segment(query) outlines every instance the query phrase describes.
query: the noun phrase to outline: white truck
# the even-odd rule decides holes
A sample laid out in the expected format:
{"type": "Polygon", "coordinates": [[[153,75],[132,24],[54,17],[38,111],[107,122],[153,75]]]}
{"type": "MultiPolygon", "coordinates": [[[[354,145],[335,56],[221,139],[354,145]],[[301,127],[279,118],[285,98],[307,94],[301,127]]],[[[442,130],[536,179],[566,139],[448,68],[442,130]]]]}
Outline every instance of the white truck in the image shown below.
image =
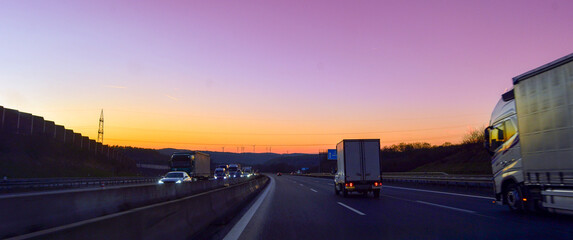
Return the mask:
{"type": "Polygon", "coordinates": [[[485,131],[485,146],[492,155],[492,167],[495,197],[498,204],[507,204],[512,211],[522,211],[531,209],[565,213],[573,213],[573,53],[562,58],[513,78],[514,89],[502,95],[491,116],[490,125],[485,131]]]}
{"type": "Polygon", "coordinates": [[[373,192],[375,198],[379,198],[382,183],[381,179],[380,162],[380,139],[355,139],[351,140],[344,140],[337,144],[337,172],[334,179],[335,194],[339,195],[341,191],[345,198],[351,192],[359,192],[365,195],[369,192],[373,192]]]}

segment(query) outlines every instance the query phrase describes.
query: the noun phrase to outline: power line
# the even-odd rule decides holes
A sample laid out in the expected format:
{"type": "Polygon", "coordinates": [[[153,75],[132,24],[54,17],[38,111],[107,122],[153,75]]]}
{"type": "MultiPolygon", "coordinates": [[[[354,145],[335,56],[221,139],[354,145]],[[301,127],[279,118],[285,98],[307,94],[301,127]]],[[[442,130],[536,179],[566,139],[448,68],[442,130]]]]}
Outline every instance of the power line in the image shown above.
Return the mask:
{"type": "MultiPolygon", "coordinates": [[[[163,113],[159,112],[139,111],[119,109],[108,109],[108,111],[127,112],[141,114],[162,116],[181,117],[197,118],[206,119],[229,120],[261,121],[265,121],[266,122],[270,121],[289,122],[310,122],[341,121],[340,119],[333,119],[329,118],[319,119],[288,119],[282,118],[278,119],[274,118],[275,119],[268,118],[264,119],[258,118],[245,118],[230,116],[218,116],[206,115],[186,114],[170,112],[165,112],[163,113]]],[[[444,115],[438,117],[434,116],[423,117],[409,118],[395,118],[373,119],[363,118],[365,119],[353,119],[351,120],[347,119],[342,121],[358,122],[378,122],[395,121],[418,120],[441,119],[451,119],[472,116],[478,116],[491,114],[489,113],[479,113],[463,114],[459,114],[448,116],[442,116],[444,115]]]]}
{"type": "MultiPolygon", "coordinates": [[[[244,152],[244,146],[247,145],[255,146],[253,145],[265,146],[269,148],[269,152],[271,147],[301,147],[324,146],[330,146],[336,143],[323,143],[301,144],[242,144],[220,143],[207,143],[185,142],[174,142],[158,141],[140,140],[118,139],[108,139],[108,140],[124,142],[133,142],[146,143],[163,144],[186,145],[216,146],[230,146],[237,147],[237,152],[242,148],[244,152]]],[[[459,135],[445,135],[447,136],[442,136],[427,138],[412,139],[396,140],[387,140],[381,139],[381,143],[386,144],[406,142],[422,141],[429,140],[447,138],[458,137],[462,137],[459,135]]]]}
{"type": "Polygon", "coordinates": [[[453,129],[457,128],[468,127],[468,125],[474,125],[482,123],[475,123],[471,124],[468,124],[451,126],[434,128],[415,129],[399,130],[378,131],[366,132],[346,132],[324,133],[244,133],[222,132],[213,132],[191,131],[169,130],[154,129],[136,128],[113,126],[107,126],[113,128],[126,129],[142,131],[172,132],[177,133],[198,134],[221,135],[235,135],[258,136],[309,136],[314,135],[318,136],[323,135],[348,135],[371,134],[375,134],[398,133],[409,132],[426,131],[448,129],[453,129]]]}

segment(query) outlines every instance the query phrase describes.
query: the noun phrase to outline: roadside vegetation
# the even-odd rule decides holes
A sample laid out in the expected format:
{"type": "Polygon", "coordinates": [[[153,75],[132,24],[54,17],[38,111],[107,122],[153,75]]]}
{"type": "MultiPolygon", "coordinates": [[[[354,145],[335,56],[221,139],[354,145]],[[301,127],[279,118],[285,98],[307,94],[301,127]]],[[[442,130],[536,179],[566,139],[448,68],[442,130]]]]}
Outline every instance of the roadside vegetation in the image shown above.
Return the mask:
{"type": "Polygon", "coordinates": [[[135,163],[131,160],[126,158],[121,160],[113,160],[102,154],[97,154],[86,150],[82,150],[78,147],[56,141],[52,139],[40,136],[31,136],[7,134],[0,134],[0,178],[41,178],[80,177],[102,177],[125,176],[135,176],[136,172],[135,163]]]}
{"type": "Polygon", "coordinates": [[[461,144],[457,144],[445,143],[439,146],[432,145],[428,143],[402,143],[386,147],[381,150],[381,167],[383,172],[444,172],[450,174],[481,174],[486,175],[491,174],[490,156],[483,146],[484,137],[482,131],[478,129],[473,129],[464,136],[461,144]]]}

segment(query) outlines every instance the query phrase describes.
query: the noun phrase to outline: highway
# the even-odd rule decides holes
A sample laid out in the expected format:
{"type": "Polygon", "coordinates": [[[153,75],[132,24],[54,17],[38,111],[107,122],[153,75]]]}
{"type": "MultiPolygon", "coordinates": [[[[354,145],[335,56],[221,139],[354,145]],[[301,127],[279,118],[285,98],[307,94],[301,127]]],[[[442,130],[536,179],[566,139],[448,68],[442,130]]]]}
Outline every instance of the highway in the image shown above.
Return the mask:
{"type": "Polygon", "coordinates": [[[236,239],[501,239],[505,238],[518,239],[573,239],[573,216],[542,214],[518,214],[510,212],[507,207],[494,204],[491,197],[408,188],[384,185],[379,199],[374,199],[371,193],[367,198],[358,194],[345,198],[334,194],[332,180],[328,179],[284,175],[284,176],[269,175],[272,179],[268,187],[259,196],[249,209],[243,210],[245,214],[236,217],[232,223],[215,238],[236,239]]]}

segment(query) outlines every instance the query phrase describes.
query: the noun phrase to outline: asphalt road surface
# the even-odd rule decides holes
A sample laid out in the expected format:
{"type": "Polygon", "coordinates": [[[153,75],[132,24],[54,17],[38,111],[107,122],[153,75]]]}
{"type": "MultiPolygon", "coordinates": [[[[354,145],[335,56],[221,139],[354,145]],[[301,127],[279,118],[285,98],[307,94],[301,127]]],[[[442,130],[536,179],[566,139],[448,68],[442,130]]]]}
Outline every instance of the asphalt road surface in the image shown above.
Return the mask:
{"type": "Polygon", "coordinates": [[[506,206],[494,205],[492,197],[392,186],[384,185],[379,199],[374,199],[371,192],[367,197],[357,194],[344,198],[340,195],[335,195],[332,180],[288,175],[280,176],[270,175],[271,181],[269,185],[243,214],[239,216],[225,232],[225,239],[573,239],[573,217],[564,215],[542,214],[519,214],[510,212],[506,206]]]}

